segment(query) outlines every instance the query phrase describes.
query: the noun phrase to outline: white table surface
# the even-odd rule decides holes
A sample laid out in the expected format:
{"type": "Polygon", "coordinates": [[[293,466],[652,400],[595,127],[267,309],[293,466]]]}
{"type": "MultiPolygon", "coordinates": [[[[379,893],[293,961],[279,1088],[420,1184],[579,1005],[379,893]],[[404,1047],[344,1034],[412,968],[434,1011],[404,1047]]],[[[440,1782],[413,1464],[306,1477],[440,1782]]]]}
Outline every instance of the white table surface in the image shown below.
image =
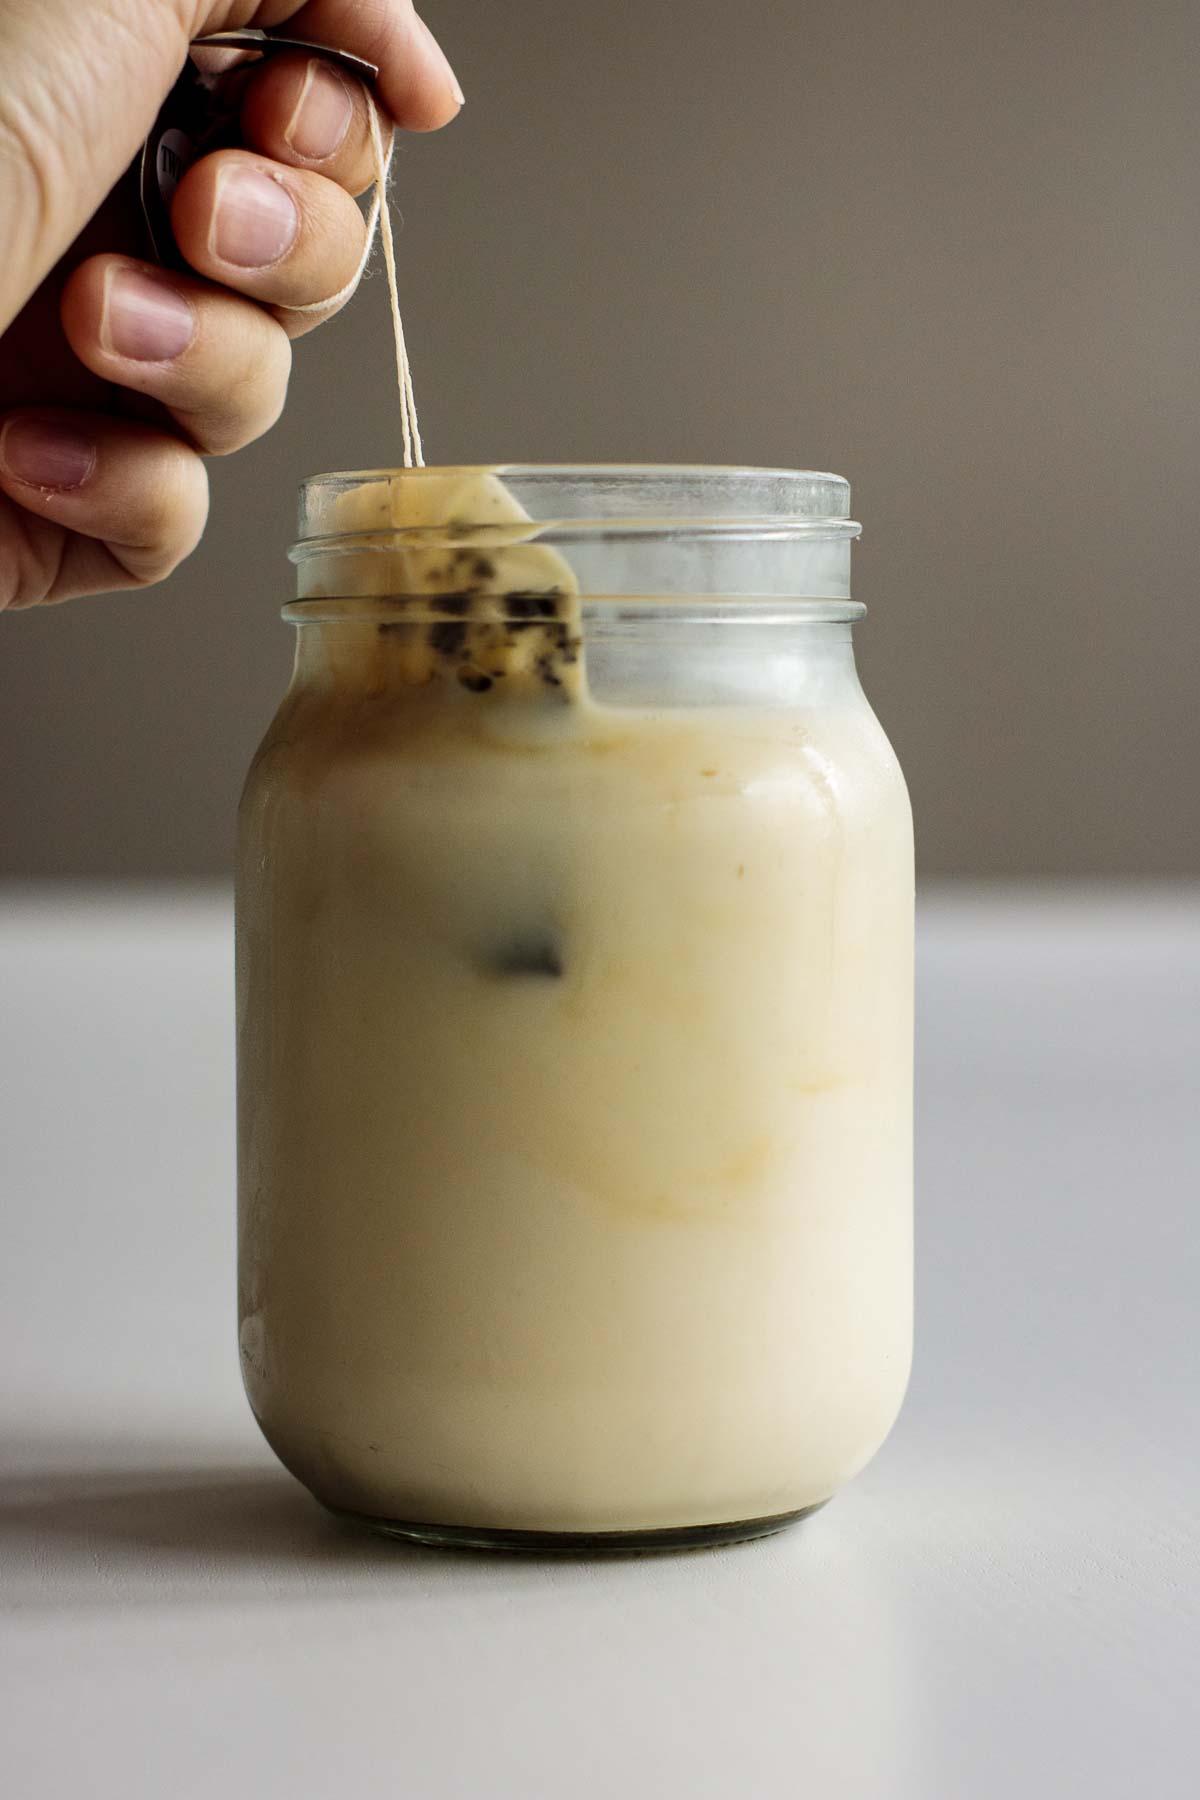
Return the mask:
{"type": "Polygon", "coordinates": [[[13,1800],[414,1796],[584,1800],[619,1795],[957,1800],[1194,1796],[1200,1788],[1192,1710],[1198,1681],[1197,1201],[1200,1196],[1200,893],[1001,892],[933,895],[922,908],[919,998],[919,1351],[902,1423],[871,1468],[816,1519],[772,1541],[685,1556],[592,1562],[444,1554],[375,1541],[329,1520],[271,1460],[241,1398],[235,1354],[231,942],[224,894],[13,890],[0,904],[0,1375],[0,1785],[13,1800]]]}

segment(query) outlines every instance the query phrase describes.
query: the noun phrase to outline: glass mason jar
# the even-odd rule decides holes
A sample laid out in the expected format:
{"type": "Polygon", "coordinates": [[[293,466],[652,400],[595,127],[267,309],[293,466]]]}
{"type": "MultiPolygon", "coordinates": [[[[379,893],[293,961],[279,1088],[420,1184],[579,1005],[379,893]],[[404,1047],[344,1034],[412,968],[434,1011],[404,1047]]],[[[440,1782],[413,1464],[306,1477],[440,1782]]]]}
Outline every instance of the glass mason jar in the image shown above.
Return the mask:
{"type": "Polygon", "coordinates": [[[509,467],[321,476],[303,490],[294,679],[248,776],[239,825],[240,1352],[249,1401],[278,1457],[328,1508],[425,1542],[536,1548],[656,1547],[755,1536],[812,1511],[869,1460],[897,1416],[910,1367],[913,836],[902,773],[857,680],[851,640],[849,487],[834,475],[746,469],[509,467]]]}

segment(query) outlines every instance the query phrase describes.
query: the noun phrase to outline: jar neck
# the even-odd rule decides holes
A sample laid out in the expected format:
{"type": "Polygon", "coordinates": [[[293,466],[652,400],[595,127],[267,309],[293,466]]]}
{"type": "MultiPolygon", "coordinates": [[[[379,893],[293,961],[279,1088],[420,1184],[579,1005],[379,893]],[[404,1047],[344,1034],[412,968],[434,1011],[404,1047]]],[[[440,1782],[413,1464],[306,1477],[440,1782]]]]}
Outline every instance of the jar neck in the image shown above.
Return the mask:
{"type": "MultiPolygon", "coordinates": [[[[675,602],[658,606],[611,601],[582,603],[582,647],[577,671],[566,670],[567,684],[495,679],[487,684],[488,701],[543,699],[558,706],[571,697],[616,707],[807,707],[841,704],[860,696],[852,637],[852,623],[866,609],[853,602],[675,602]]],[[[297,602],[284,613],[298,627],[293,689],[336,691],[356,700],[368,694],[398,700],[420,693],[427,704],[441,693],[456,701],[482,690],[461,667],[431,663],[425,648],[430,625],[415,623],[395,601],[297,602]]]]}
{"type": "Polygon", "coordinates": [[[734,596],[840,600],[849,596],[851,547],[860,527],[849,516],[849,485],[837,475],[809,471],[661,466],[507,466],[376,471],[315,476],[303,485],[299,540],[293,549],[300,597],[439,593],[451,585],[495,593],[555,586],[592,598],[620,595],[644,599],[734,596]]]}

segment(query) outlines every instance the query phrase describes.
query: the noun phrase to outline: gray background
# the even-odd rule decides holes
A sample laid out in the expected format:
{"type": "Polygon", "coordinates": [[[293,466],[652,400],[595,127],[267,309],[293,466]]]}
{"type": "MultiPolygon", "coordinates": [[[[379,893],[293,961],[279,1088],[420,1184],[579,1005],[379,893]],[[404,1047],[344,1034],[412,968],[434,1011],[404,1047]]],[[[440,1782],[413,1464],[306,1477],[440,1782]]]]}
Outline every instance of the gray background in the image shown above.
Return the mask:
{"type": "MultiPolygon", "coordinates": [[[[469,94],[464,116],[442,135],[406,141],[396,167],[404,296],[429,460],[713,460],[832,468],[850,477],[866,536],[857,556],[856,589],[872,610],[860,641],[866,684],[911,776],[923,872],[1184,874],[1200,867],[1193,775],[1200,751],[1200,617],[1193,580],[1200,388],[1200,64],[1194,3],[980,3],[719,5],[716,0],[516,0],[505,7],[432,0],[427,10],[469,94]]],[[[0,764],[6,775],[1,873],[185,874],[225,870],[239,776],[286,680],[290,644],[275,611],[286,594],[293,486],[305,472],[399,460],[384,282],[376,276],[344,318],[300,347],[290,413],[269,442],[214,470],[214,516],[204,548],[165,590],[5,618],[0,656],[0,764]]]]}

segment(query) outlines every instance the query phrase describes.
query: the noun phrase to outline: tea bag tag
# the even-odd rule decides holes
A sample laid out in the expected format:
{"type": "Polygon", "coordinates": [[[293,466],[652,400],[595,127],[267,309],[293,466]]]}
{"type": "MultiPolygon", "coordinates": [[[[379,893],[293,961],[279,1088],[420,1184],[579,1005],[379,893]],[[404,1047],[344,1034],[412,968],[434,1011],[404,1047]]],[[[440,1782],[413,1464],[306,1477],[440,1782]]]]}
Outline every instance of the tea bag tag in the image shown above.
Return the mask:
{"type": "Polygon", "coordinates": [[[140,197],[153,257],[163,265],[182,271],[186,266],[175,242],[170,219],[171,201],[185,173],[203,155],[238,141],[238,118],[246,73],[271,56],[290,50],[323,58],[373,88],[380,72],[376,66],[350,53],[304,40],[248,28],[211,34],[193,42],[187,63],[162,109],[143,150],[140,167],[140,197]],[[239,60],[217,68],[204,68],[194,52],[221,51],[241,52],[239,60]]]}

